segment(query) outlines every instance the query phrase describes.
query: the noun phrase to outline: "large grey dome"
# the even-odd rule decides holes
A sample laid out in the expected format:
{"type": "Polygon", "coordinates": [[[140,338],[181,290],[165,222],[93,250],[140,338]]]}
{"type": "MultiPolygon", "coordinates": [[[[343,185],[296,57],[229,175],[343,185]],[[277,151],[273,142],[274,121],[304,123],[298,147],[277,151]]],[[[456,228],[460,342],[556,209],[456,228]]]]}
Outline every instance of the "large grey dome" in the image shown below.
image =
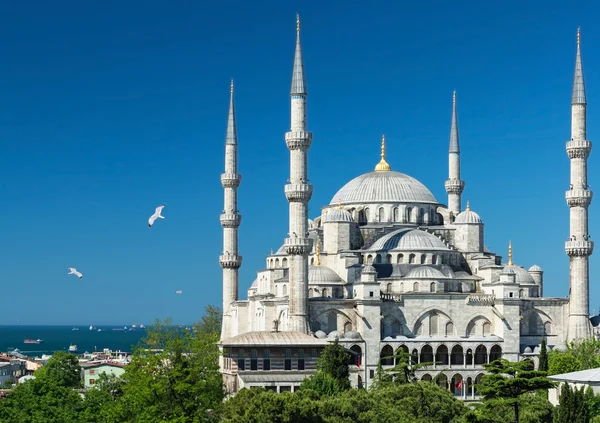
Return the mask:
{"type": "Polygon", "coordinates": [[[376,241],[369,249],[372,250],[393,250],[412,251],[433,250],[437,251],[441,250],[446,251],[450,249],[436,236],[432,234],[416,229],[405,229],[407,228],[397,230],[385,235],[376,241]]]}
{"type": "Polygon", "coordinates": [[[432,193],[419,181],[409,176],[399,172],[393,171],[386,171],[382,172],[372,172],[361,175],[353,179],[345,185],[335,194],[329,205],[346,204],[390,203],[424,203],[439,204],[432,193]]]}
{"type": "Polygon", "coordinates": [[[309,268],[308,280],[309,284],[343,284],[345,283],[336,272],[328,267],[319,265],[320,266],[314,266],[310,265],[309,268]]]}

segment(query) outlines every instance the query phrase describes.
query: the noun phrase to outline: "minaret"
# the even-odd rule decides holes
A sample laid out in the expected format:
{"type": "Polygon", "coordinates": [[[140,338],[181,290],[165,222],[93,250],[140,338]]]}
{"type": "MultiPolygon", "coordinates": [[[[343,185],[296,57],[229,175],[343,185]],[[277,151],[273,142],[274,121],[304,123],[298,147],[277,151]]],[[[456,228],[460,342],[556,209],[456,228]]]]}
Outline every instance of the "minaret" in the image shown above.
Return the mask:
{"type": "Polygon", "coordinates": [[[289,237],[285,239],[285,249],[289,257],[289,278],[290,284],[289,307],[289,324],[286,330],[305,333],[309,333],[308,312],[308,256],[312,249],[312,242],[308,235],[308,203],[311,198],[313,189],[312,185],[308,184],[307,169],[307,155],[312,139],[312,134],[306,130],[306,106],[307,94],[300,38],[300,21],[297,15],[297,25],[296,44],[291,91],[291,130],[285,134],[285,140],[290,153],[290,179],[284,190],[289,204],[289,237]]]}
{"type": "Polygon", "coordinates": [[[232,317],[229,313],[231,303],[238,300],[238,270],[242,263],[242,258],[239,254],[238,247],[238,231],[241,221],[241,216],[238,212],[237,205],[237,190],[241,181],[241,176],[237,171],[237,139],[234,104],[234,85],[232,79],[230,93],[230,101],[228,123],[225,147],[225,171],[221,176],[221,182],[224,189],[224,209],[220,217],[220,221],[223,228],[223,254],[219,257],[219,262],[223,270],[223,318],[221,339],[225,339],[233,335],[232,330],[233,322],[231,321],[232,317]]]}
{"type": "Polygon", "coordinates": [[[456,90],[453,93],[453,106],[451,127],[449,149],[449,178],[445,182],[445,188],[448,195],[448,209],[453,213],[455,217],[461,212],[461,195],[464,189],[465,182],[460,179],[460,150],[458,130],[456,98],[456,90]]]}
{"type": "Polygon", "coordinates": [[[588,224],[588,208],[592,199],[592,191],[588,189],[587,174],[587,160],[592,148],[592,143],[586,139],[586,97],[580,46],[580,33],[578,29],[577,38],[577,50],[571,109],[571,140],[566,143],[566,148],[570,161],[570,190],[566,191],[566,200],[570,210],[570,236],[565,245],[566,252],[570,259],[570,290],[569,317],[567,339],[569,341],[586,339],[592,336],[591,325],[589,321],[589,257],[593,251],[593,242],[589,241],[588,224]]]}

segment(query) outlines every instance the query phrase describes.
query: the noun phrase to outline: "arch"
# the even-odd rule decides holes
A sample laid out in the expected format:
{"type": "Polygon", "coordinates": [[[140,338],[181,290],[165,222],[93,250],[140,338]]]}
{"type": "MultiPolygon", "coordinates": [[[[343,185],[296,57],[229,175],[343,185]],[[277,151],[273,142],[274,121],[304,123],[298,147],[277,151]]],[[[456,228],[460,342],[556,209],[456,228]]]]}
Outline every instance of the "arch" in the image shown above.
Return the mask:
{"type": "Polygon", "coordinates": [[[352,323],[347,321],[347,322],[344,323],[344,333],[346,333],[352,331],[352,323]]]}
{"type": "Polygon", "coordinates": [[[548,321],[544,323],[544,335],[551,335],[552,333],[552,323],[548,321]]]}
{"type": "Polygon", "coordinates": [[[357,345],[354,345],[349,349],[353,352],[351,360],[353,361],[350,363],[359,367],[361,366],[362,358],[362,351],[361,347],[357,345]]]}
{"type": "Polygon", "coordinates": [[[426,344],[421,348],[420,359],[420,363],[432,363],[434,360],[433,350],[431,346],[432,345],[426,344]]]}
{"type": "Polygon", "coordinates": [[[391,293],[392,291],[392,283],[387,283],[386,291],[387,293],[391,293]]]}
{"type": "Polygon", "coordinates": [[[417,350],[418,349],[413,349],[413,350],[410,357],[411,365],[415,365],[418,364],[419,360],[419,354],[417,350]]]}
{"type": "Polygon", "coordinates": [[[299,349],[297,355],[297,370],[304,370],[305,368],[305,356],[304,351],[303,349],[299,349]]]}
{"type": "Polygon", "coordinates": [[[382,260],[381,261],[381,256],[380,254],[376,254],[375,259],[375,263],[377,264],[381,264],[382,260]]]}
{"type": "Polygon", "coordinates": [[[422,264],[426,264],[427,259],[427,255],[425,254],[421,254],[420,259],[420,263],[422,264]]]}
{"type": "Polygon", "coordinates": [[[445,320],[443,321],[452,321],[448,313],[440,309],[438,305],[434,305],[425,308],[421,310],[420,314],[413,318],[412,322],[407,322],[407,327],[416,327],[417,323],[425,321],[429,317],[433,314],[436,314],[443,317],[445,320]]]}
{"type": "Polygon", "coordinates": [[[326,298],[328,294],[328,292],[327,288],[323,288],[322,291],[322,295],[320,295],[324,298],[326,298]]]}
{"type": "Polygon", "coordinates": [[[381,222],[385,222],[385,214],[383,206],[378,209],[378,221],[381,222]]]}
{"type": "Polygon", "coordinates": [[[452,321],[450,321],[446,323],[445,331],[445,335],[447,336],[451,336],[454,335],[454,325],[452,321]]]}
{"type": "Polygon", "coordinates": [[[432,255],[432,264],[437,264],[437,255],[433,254],[435,255],[432,255]]]}
{"type": "Polygon", "coordinates": [[[490,348],[489,361],[492,362],[501,358],[502,356],[502,348],[498,345],[493,345],[491,349],[490,348]]]}
{"type": "Polygon", "coordinates": [[[288,295],[287,290],[287,284],[283,284],[282,289],[282,296],[286,296],[288,295]]]}
{"type": "Polygon", "coordinates": [[[490,324],[490,332],[492,329],[490,321],[485,317],[481,315],[475,315],[475,317],[471,318],[467,324],[465,333],[467,337],[481,335],[483,335],[483,326],[486,322],[490,324]]]}
{"type": "Polygon", "coordinates": [[[386,263],[387,263],[391,264],[392,262],[392,256],[391,254],[387,254],[386,257],[386,263]]]}
{"type": "Polygon", "coordinates": [[[448,381],[447,376],[443,373],[439,373],[435,378],[435,380],[439,387],[440,387],[443,389],[448,389],[448,381]]]}
{"type": "Polygon", "coordinates": [[[313,265],[314,265],[315,260],[313,256],[310,261],[310,264],[313,265]]]}
{"type": "Polygon", "coordinates": [[[309,288],[309,298],[315,297],[313,296],[315,295],[314,292],[313,288],[309,288]]]}
{"type": "Polygon", "coordinates": [[[394,353],[393,349],[390,345],[386,345],[382,348],[380,356],[380,361],[381,365],[393,365],[394,363],[393,357],[394,353]]]}
{"type": "Polygon", "coordinates": [[[281,267],[280,266],[279,258],[276,258],[275,261],[275,267],[277,268],[281,267]]]}
{"type": "Polygon", "coordinates": [[[367,264],[371,265],[373,262],[373,258],[371,254],[370,253],[367,257],[367,264]]]}
{"type": "Polygon", "coordinates": [[[288,262],[287,258],[283,258],[282,261],[282,266],[283,268],[287,268],[288,266],[288,262]]]}
{"type": "Polygon", "coordinates": [[[479,365],[487,363],[487,348],[483,345],[478,345],[475,351],[474,358],[474,364],[476,365],[480,364],[479,365]]]}
{"type": "Polygon", "coordinates": [[[411,253],[409,256],[409,264],[414,264],[415,262],[416,255],[411,253]]]}
{"type": "Polygon", "coordinates": [[[393,212],[393,221],[396,222],[400,222],[400,216],[399,209],[398,207],[394,207],[393,212]]]}
{"type": "Polygon", "coordinates": [[[400,254],[397,255],[397,263],[399,264],[403,263],[404,259],[404,255],[400,253],[400,254]]]}
{"type": "Polygon", "coordinates": [[[451,353],[451,360],[450,364],[453,365],[463,365],[464,363],[464,356],[463,349],[461,345],[456,345],[452,348],[451,353]]]}
{"type": "Polygon", "coordinates": [[[405,210],[405,222],[411,222],[412,212],[412,207],[406,207],[405,210]]]}
{"type": "Polygon", "coordinates": [[[337,329],[337,314],[334,312],[330,312],[327,316],[327,322],[328,330],[329,332],[338,330],[337,329]]]}
{"type": "Polygon", "coordinates": [[[424,210],[423,208],[419,208],[418,211],[417,222],[418,224],[422,224],[424,219],[424,210]]]}
{"type": "MultiPolygon", "coordinates": [[[[405,353],[406,356],[410,356],[408,347],[405,345],[400,345],[396,350],[396,355],[398,356],[401,352],[405,353]]],[[[401,364],[400,359],[401,358],[397,357],[395,361],[395,365],[397,365],[401,364]]]]}
{"type": "Polygon", "coordinates": [[[491,332],[491,323],[486,321],[487,322],[484,322],[482,326],[483,332],[483,336],[490,336],[491,332]]]}
{"type": "Polygon", "coordinates": [[[414,282],[413,285],[413,291],[415,292],[419,292],[419,282],[414,282]]]}
{"type": "Polygon", "coordinates": [[[368,222],[370,217],[370,215],[369,217],[370,211],[368,207],[366,208],[365,208],[363,212],[365,220],[365,222],[368,222]]]}
{"type": "Polygon", "coordinates": [[[364,210],[359,210],[358,213],[358,222],[361,224],[363,224],[367,222],[367,219],[364,210]]]}
{"type": "Polygon", "coordinates": [[[465,365],[472,365],[473,363],[473,354],[471,349],[467,349],[467,351],[465,355],[465,365]]]}
{"type": "Polygon", "coordinates": [[[456,396],[461,396],[465,390],[466,389],[462,375],[461,375],[457,373],[452,376],[450,386],[450,391],[456,396]]]}
{"type": "Polygon", "coordinates": [[[427,382],[431,382],[432,381],[432,377],[431,375],[426,373],[427,374],[425,374],[421,377],[421,381],[427,382]]]}
{"type": "Polygon", "coordinates": [[[435,282],[431,282],[430,285],[430,293],[435,293],[436,291],[436,284],[435,282]]]}
{"type": "Polygon", "coordinates": [[[524,298],[525,295],[524,294],[525,290],[523,289],[519,289],[519,298],[524,298]]]}
{"type": "Polygon", "coordinates": [[[437,348],[436,352],[435,361],[438,364],[444,365],[448,365],[448,361],[449,357],[447,345],[442,344],[437,348]]]}

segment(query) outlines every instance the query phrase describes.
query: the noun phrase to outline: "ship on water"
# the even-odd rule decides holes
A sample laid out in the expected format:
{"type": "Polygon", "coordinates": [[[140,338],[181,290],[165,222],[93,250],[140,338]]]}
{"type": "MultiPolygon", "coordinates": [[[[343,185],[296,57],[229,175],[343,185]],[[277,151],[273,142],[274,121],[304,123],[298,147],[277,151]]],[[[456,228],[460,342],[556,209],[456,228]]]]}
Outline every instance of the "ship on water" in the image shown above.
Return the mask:
{"type": "Polygon", "coordinates": [[[78,327],[74,327],[73,326],[72,331],[79,331],[79,328],[78,327]]]}
{"type": "Polygon", "coordinates": [[[77,345],[73,344],[71,344],[68,349],[68,352],[71,353],[76,354],[78,352],[78,348],[77,345]]]}
{"type": "Polygon", "coordinates": [[[29,338],[24,340],[24,344],[42,344],[43,342],[43,340],[41,339],[33,339],[29,338]]]}

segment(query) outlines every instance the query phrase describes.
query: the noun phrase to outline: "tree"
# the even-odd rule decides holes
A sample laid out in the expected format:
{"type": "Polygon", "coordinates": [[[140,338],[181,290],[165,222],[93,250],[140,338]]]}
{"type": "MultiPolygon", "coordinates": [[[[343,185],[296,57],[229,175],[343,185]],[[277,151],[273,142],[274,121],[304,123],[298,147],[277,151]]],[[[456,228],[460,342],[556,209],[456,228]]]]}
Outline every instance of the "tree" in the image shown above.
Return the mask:
{"type": "Polygon", "coordinates": [[[205,312],[200,321],[194,327],[195,332],[201,334],[216,334],[220,336],[221,329],[222,323],[222,312],[220,308],[212,305],[208,305],[205,309],[205,312]]]}
{"type": "Polygon", "coordinates": [[[589,423],[590,417],[588,407],[588,403],[586,399],[586,394],[583,388],[579,389],[575,388],[572,389],[568,383],[564,383],[561,387],[559,402],[555,423],[589,423]]]}
{"type": "Polygon", "coordinates": [[[35,372],[36,379],[47,379],[60,386],[71,388],[82,388],[81,370],[78,359],[75,355],[67,353],[63,351],[58,351],[53,354],[46,364],[35,372]]]}
{"type": "Polygon", "coordinates": [[[546,340],[544,337],[542,340],[540,353],[539,357],[539,361],[538,368],[539,371],[548,372],[548,356],[547,349],[546,340]]]}
{"type": "Polygon", "coordinates": [[[478,391],[484,395],[484,401],[502,402],[513,407],[516,423],[519,423],[519,400],[523,395],[544,389],[546,390],[555,386],[555,383],[546,378],[546,373],[534,370],[533,362],[526,360],[518,362],[511,362],[505,359],[500,359],[484,365],[488,373],[483,376],[481,384],[478,385],[478,391]]]}
{"type": "Polygon", "coordinates": [[[548,355],[548,371],[549,375],[553,375],[567,373],[600,367],[600,340],[591,338],[585,340],[571,343],[567,345],[566,351],[560,351],[556,349],[552,350],[548,355]]]}
{"type": "Polygon", "coordinates": [[[350,389],[351,386],[349,378],[349,365],[351,357],[344,347],[339,344],[336,339],[334,343],[326,345],[316,363],[318,371],[330,375],[339,384],[340,390],[350,389]]]}
{"type": "Polygon", "coordinates": [[[303,390],[313,390],[320,396],[331,396],[336,395],[344,391],[343,387],[338,382],[334,377],[327,373],[320,371],[318,371],[310,377],[303,380],[300,389],[303,390]]]}
{"type": "Polygon", "coordinates": [[[427,363],[411,364],[411,357],[409,353],[401,348],[395,351],[395,354],[389,357],[381,357],[378,366],[376,376],[374,383],[374,388],[379,388],[389,383],[398,384],[402,384],[413,383],[417,381],[415,374],[416,370],[429,364],[427,363]],[[392,368],[383,368],[380,361],[386,359],[392,359],[395,364],[392,368]]]}

